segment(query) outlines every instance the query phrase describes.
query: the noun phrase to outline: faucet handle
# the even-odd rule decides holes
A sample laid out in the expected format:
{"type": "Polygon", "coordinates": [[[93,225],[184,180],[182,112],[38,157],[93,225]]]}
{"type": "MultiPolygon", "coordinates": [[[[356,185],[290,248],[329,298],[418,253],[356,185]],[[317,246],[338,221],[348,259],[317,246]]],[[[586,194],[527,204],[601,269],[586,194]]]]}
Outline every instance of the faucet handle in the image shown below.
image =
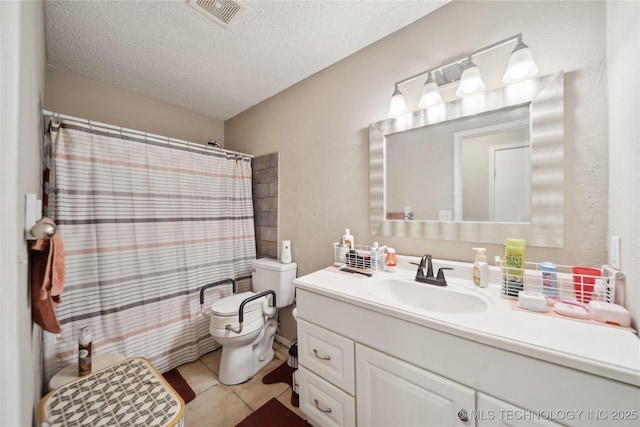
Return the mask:
{"type": "Polygon", "coordinates": [[[437,274],[436,280],[444,282],[446,285],[446,281],[443,270],[453,270],[453,268],[449,267],[440,267],[437,274]]]}

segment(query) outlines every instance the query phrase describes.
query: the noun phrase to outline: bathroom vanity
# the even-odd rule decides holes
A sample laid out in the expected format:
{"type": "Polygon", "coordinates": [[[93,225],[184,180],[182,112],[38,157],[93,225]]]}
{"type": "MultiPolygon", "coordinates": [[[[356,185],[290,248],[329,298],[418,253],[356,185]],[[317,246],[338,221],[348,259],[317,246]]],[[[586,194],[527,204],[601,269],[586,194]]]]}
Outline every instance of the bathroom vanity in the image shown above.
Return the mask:
{"type": "Polygon", "coordinates": [[[395,273],[379,272],[369,278],[326,269],[296,279],[299,369],[297,375],[301,408],[314,426],[448,426],[531,425],[638,425],[640,418],[640,341],[637,335],[626,329],[559,318],[511,308],[511,300],[500,297],[500,270],[491,268],[491,286],[481,289],[471,283],[471,264],[434,261],[434,267],[454,267],[447,274],[448,287],[439,287],[414,281],[415,268],[407,263],[420,259],[400,256],[400,270],[395,273]]]}

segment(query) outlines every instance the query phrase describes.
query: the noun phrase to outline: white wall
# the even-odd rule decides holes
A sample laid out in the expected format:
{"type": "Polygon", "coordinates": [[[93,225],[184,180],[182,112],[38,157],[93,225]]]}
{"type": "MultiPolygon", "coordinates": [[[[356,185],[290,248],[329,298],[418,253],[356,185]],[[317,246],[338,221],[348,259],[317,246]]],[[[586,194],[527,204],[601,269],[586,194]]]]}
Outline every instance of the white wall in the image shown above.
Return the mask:
{"type": "Polygon", "coordinates": [[[1,55],[0,70],[0,103],[1,107],[0,144],[0,241],[0,373],[0,426],[28,426],[34,424],[34,409],[40,397],[41,385],[41,329],[36,326],[32,328],[27,269],[27,247],[24,238],[24,198],[26,193],[37,193],[41,191],[40,178],[41,103],[40,99],[44,86],[45,55],[44,48],[44,22],[43,5],[41,1],[28,2],[0,2],[1,55]]]}
{"type": "Polygon", "coordinates": [[[640,89],[639,85],[640,67],[640,3],[611,1],[607,5],[607,66],[609,97],[609,168],[610,172],[609,193],[609,235],[621,237],[622,246],[621,269],[625,273],[627,286],[626,305],[636,320],[636,330],[640,321],[640,153],[640,89]]]}
{"type": "Polygon", "coordinates": [[[224,122],[131,92],[110,86],[82,76],[51,67],[47,67],[46,80],[47,88],[46,109],[50,111],[123,127],[203,144],[212,139],[224,146],[224,122]]]}
{"type": "MultiPolygon", "coordinates": [[[[226,122],[225,137],[229,147],[258,155],[278,151],[280,155],[279,239],[290,239],[299,275],[327,266],[332,259],[331,244],[346,227],[350,228],[357,243],[368,244],[375,240],[392,246],[401,254],[420,255],[430,252],[436,257],[472,261],[474,241],[470,243],[372,236],[369,231],[369,181],[368,124],[386,118],[394,82],[520,32],[534,53],[542,76],[561,70],[565,72],[565,245],[563,249],[527,248],[527,258],[532,261],[552,260],[560,264],[600,265],[607,260],[608,180],[608,147],[606,65],[605,43],[606,37],[605,2],[568,2],[562,1],[474,2],[452,2],[428,16],[305,80],[226,122]]],[[[481,245],[487,247],[489,260],[502,253],[501,245],[481,245]]],[[[500,56],[491,54],[496,69],[506,66],[507,56],[500,56]]],[[[478,66],[488,74],[492,65],[477,59],[478,66]]],[[[409,102],[417,103],[420,81],[413,97],[405,90],[409,102]]],[[[491,77],[489,88],[498,79],[491,77]]]]}

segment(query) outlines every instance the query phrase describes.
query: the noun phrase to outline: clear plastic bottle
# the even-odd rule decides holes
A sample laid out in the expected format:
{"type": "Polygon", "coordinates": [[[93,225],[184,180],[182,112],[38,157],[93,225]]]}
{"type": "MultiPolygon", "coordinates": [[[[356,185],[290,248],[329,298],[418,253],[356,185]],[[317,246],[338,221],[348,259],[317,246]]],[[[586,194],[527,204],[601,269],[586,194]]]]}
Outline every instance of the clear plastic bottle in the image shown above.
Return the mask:
{"type": "Polygon", "coordinates": [[[378,242],[374,242],[372,248],[371,246],[370,262],[370,266],[373,271],[377,271],[381,270],[382,264],[382,256],[379,246],[378,242]]]}
{"type": "Polygon", "coordinates": [[[557,266],[551,262],[546,261],[540,263],[539,267],[541,271],[541,277],[542,292],[544,296],[558,297],[557,282],[557,266]]]}
{"type": "Polygon", "coordinates": [[[336,260],[340,263],[346,263],[347,259],[347,254],[349,250],[349,248],[346,244],[344,238],[344,236],[340,236],[340,243],[337,245],[336,250],[336,260]]]}

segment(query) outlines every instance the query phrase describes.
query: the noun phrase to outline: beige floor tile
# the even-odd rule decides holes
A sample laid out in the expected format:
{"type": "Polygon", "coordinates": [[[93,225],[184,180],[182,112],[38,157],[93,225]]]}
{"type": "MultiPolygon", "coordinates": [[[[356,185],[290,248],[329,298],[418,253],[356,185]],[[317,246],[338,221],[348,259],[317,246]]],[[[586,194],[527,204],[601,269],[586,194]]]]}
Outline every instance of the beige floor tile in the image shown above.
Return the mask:
{"type": "Polygon", "coordinates": [[[289,386],[283,393],[279,395],[277,399],[290,410],[295,413],[302,418],[306,420],[306,416],[299,408],[294,406],[291,404],[292,390],[289,386]]]}
{"type": "Polygon", "coordinates": [[[216,375],[200,360],[196,360],[196,361],[182,365],[177,368],[180,373],[197,395],[207,390],[212,387],[216,386],[219,382],[216,375]]]}
{"type": "Polygon", "coordinates": [[[286,383],[262,384],[262,378],[283,363],[280,359],[275,358],[250,380],[242,384],[230,386],[228,387],[255,411],[257,409],[273,397],[277,397],[285,391],[288,386],[286,383]]]}
{"type": "Polygon", "coordinates": [[[237,424],[250,414],[252,413],[252,409],[247,405],[235,394],[226,386],[221,383],[216,386],[212,387],[200,394],[186,406],[184,421],[184,426],[211,427],[231,427],[237,424]]]}
{"type": "Polygon", "coordinates": [[[220,360],[222,351],[222,347],[216,350],[203,355],[200,359],[207,367],[217,375],[218,375],[219,371],[220,360]]]}

